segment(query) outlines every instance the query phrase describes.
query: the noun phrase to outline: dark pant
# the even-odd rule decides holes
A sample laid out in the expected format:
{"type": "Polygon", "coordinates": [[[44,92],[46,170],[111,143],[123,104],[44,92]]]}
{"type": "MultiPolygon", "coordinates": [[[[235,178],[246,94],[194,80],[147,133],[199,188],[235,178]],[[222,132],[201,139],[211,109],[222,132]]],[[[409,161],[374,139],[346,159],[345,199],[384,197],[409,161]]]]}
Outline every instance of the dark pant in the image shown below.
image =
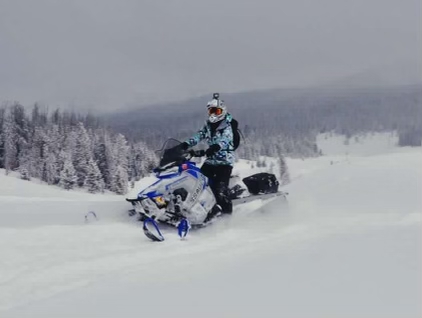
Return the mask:
{"type": "Polygon", "coordinates": [[[209,183],[212,190],[216,198],[217,203],[221,206],[223,213],[232,213],[232,203],[229,194],[229,182],[232,170],[232,166],[226,165],[217,165],[203,164],[201,168],[201,172],[209,179],[209,183]]]}

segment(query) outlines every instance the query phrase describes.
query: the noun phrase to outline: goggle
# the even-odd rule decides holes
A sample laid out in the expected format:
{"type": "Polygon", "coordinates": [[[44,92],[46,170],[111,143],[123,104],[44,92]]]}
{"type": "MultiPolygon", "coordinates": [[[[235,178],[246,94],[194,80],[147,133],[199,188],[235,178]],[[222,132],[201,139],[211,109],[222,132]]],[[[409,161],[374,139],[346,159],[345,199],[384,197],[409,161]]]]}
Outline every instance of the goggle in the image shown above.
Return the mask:
{"type": "Polygon", "coordinates": [[[222,114],[223,113],[223,109],[218,107],[209,107],[208,110],[208,114],[210,115],[214,114],[217,115],[217,116],[222,114]]]}

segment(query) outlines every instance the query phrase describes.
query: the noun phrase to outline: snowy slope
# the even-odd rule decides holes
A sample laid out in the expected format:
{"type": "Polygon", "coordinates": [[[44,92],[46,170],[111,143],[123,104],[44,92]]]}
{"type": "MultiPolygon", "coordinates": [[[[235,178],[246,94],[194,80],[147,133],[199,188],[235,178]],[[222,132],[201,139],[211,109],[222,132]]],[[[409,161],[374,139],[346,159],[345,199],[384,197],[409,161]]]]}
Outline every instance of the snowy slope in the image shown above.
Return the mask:
{"type": "Polygon", "coordinates": [[[405,149],[382,154],[359,156],[329,156],[306,160],[288,160],[292,183],[283,189],[290,193],[288,207],[276,199],[264,206],[258,201],[237,207],[234,215],[208,228],[191,233],[187,241],[179,241],[175,233],[167,233],[168,241],[153,244],[144,237],[138,224],[124,215],[128,206],[119,196],[72,193],[0,175],[0,317],[73,317],[83,315],[94,317],[169,317],[357,317],[421,317],[421,269],[422,153],[420,149],[405,149]],[[84,223],[84,213],[95,209],[100,220],[84,223]]]}

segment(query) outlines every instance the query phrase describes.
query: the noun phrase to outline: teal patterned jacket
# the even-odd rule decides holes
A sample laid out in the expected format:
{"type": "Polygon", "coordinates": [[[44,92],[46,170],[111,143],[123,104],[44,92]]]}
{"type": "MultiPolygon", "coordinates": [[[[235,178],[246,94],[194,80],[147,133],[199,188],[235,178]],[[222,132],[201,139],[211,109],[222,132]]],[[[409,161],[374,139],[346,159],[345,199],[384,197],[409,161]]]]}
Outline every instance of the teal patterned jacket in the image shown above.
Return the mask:
{"type": "Polygon", "coordinates": [[[206,121],[204,127],[197,132],[194,136],[185,142],[191,147],[195,146],[202,140],[206,139],[209,146],[216,144],[220,145],[220,150],[214,155],[206,159],[205,163],[213,165],[228,165],[233,166],[235,161],[234,154],[234,147],[232,125],[231,127],[232,116],[228,113],[225,118],[220,123],[215,132],[214,136],[211,136],[211,127],[209,121],[206,121]]]}

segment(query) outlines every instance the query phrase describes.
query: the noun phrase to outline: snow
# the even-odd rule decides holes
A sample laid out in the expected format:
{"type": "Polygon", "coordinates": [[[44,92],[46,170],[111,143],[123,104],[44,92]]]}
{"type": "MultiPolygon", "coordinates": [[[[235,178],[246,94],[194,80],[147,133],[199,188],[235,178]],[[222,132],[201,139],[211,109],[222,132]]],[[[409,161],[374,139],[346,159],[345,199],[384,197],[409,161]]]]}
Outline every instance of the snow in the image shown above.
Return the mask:
{"type": "MultiPolygon", "coordinates": [[[[277,198],[265,204],[258,201],[236,207],[234,214],[207,228],[191,232],[187,240],[179,240],[175,231],[165,230],[166,242],[152,243],[142,234],[140,225],[125,214],[129,206],[122,196],[68,191],[7,176],[0,170],[0,317],[145,317],[199,317],[421,317],[422,278],[421,271],[422,149],[386,148],[378,151],[337,152],[313,159],[287,159],[292,183],[281,189],[289,193],[287,205],[277,198]],[[91,210],[97,213],[98,221],[92,218],[85,222],[85,214],[91,210]]],[[[236,170],[241,177],[258,171],[242,160],[236,170]]]]}
{"type": "Polygon", "coordinates": [[[317,145],[323,154],[336,155],[346,155],[350,154],[357,155],[374,155],[396,150],[398,143],[398,135],[394,132],[386,132],[382,133],[378,132],[374,132],[370,133],[366,133],[361,135],[355,135],[350,138],[345,137],[347,136],[330,133],[319,134],[317,137],[317,145]]]}

